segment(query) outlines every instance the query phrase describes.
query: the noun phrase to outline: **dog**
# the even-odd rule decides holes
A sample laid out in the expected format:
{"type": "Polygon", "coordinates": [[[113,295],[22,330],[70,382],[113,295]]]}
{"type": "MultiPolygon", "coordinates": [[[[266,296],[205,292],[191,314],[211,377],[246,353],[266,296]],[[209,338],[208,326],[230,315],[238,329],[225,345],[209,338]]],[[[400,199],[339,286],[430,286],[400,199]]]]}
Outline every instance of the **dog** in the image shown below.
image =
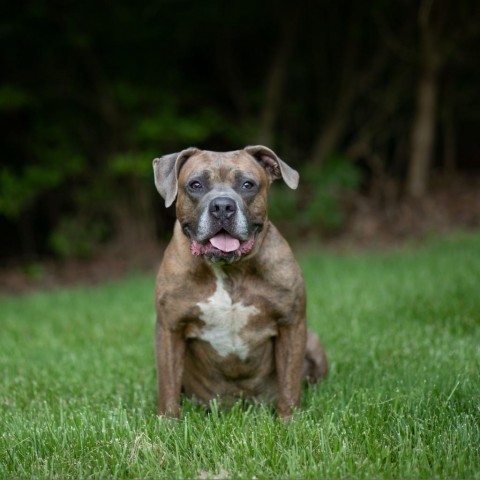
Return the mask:
{"type": "Polygon", "coordinates": [[[169,208],[176,200],[176,221],[172,240],[167,247],[156,278],[155,301],[157,318],[155,346],[158,389],[158,414],[173,417],[180,416],[181,393],[206,405],[215,399],[227,406],[239,400],[276,403],[277,415],[288,420],[300,403],[302,378],[315,383],[326,375],[328,368],[326,355],[316,334],[307,329],[305,287],[301,271],[288,244],[267,217],[267,196],[272,180],[282,179],[292,190],[298,187],[299,174],[265,146],[249,146],[241,150],[221,153],[191,148],[155,159],[153,163],[156,188],[169,208]]]}

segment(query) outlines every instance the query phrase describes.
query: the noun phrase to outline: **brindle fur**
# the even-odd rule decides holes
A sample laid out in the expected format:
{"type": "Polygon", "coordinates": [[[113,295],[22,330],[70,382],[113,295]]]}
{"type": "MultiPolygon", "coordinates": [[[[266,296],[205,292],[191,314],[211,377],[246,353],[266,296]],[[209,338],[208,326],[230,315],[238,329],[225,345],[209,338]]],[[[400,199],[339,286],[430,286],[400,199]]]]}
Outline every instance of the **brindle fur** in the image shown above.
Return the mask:
{"type": "Polygon", "coordinates": [[[306,329],[305,290],[302,274],[289,246],[267,217],[267,194],[272,175],[246,151],[223,153],[195,151],[178,170],[177,219],[172,240],[166,250],[158,273],[155,294],[157,317],[156,350],[159,400],[158,414],[179,416],[181,392],[207,405],[214,398],[228,405],[238,399],[277,402],[278,416],[289,418],[293,408],[299,406],[301,381],[302,376],[311,381],[319,381],[327,372],[326,357],[316,335],[306,329]],[[244,360],[233,354],[222,356],[207,342],[200,337],[204,322],[199,318],[201,313],[198,305],[213,295],[217,287],[217,278],[211,264],[200,257],[191,256],[190,241],[182,230],[184,223],[195,224],[200,216],[198,203],[188,195],[184,186],[197,172],[205,172],[213,185],[231,185],[238,171],[247,173],[259,182],[259,191],[246,205],[249,221],[263,224],[263,229],[257,235],[253,250],[238,262],[221,266],[224,287],[233,302],[254,306],[259,313],[251,316],[239,335],[249,348],[248,357],[244,360]]]}

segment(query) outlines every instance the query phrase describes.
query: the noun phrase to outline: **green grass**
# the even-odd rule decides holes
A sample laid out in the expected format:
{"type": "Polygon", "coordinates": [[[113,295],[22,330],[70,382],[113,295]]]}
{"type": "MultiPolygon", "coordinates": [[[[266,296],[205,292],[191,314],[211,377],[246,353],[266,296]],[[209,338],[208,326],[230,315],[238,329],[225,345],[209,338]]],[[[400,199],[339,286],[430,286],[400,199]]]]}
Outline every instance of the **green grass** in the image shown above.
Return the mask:
{"type": "Polygon", "coordinates": [[[162,421],[155,416],[156,393],[153,356],[153,276],[135,277],[102,286],[40,293],[25,297],[0,299],[0,478],[76,478],[249,477],[332,478],[467,478],[480,477],[480,233],[426,243],[422,247],[381,254],[305,254],[300,258],[308,285],[310,325],[321,335],[331,361],[331,372],[324,384],[303,390],[303,408],[287,426],[264,407],[235,408],[228,413],[206,413],[200,408],[185,401],[181,421],[162,421]]]}

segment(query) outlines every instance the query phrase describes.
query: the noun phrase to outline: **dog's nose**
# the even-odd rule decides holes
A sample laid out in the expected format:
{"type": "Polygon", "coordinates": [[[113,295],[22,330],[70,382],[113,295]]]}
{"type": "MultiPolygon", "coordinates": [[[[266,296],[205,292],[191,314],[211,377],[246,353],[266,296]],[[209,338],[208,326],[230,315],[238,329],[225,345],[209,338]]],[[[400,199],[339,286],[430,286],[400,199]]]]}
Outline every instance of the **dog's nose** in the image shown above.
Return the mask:
{"type": "Polygon", "coordinates": [[[217,197],[211,201],[209,208],[209,212],[216,218],[220,220],[225,220],[231,218],[236,212],[237,208],[236,203],[233,199],[226,197],[217,197]]]}

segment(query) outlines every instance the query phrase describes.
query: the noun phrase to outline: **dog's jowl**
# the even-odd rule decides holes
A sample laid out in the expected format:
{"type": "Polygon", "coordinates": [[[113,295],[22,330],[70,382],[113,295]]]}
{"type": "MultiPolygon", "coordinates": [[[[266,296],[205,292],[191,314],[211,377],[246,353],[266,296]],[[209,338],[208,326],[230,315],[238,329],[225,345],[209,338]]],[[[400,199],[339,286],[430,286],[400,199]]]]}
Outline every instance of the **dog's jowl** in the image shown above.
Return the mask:
{"type": "Polygon", "coordinates": [[[314,382],[321,379],[327,372],[327,360],[317,336],[306,328],[304,281],[298,265],[287,243],[267,217],[267,196],[272,180],[281,179],[292,189],[297,188],[299,175],[267,147],[253,146],[237,151],[221,153],[191,148],[154,160],[155,185],[169,207],[176,200],[176,222],[172,239],[166,250],[157,277],[155,299],[157,315],[156,350],[158,385],[158,411],[160,415],[179,416],[181,393],[206,404],[215,399],[227,406],[240,399],[276,403],[279,417],[290,418],[293,408],[299,406],[302,377],[314,382]]]}

